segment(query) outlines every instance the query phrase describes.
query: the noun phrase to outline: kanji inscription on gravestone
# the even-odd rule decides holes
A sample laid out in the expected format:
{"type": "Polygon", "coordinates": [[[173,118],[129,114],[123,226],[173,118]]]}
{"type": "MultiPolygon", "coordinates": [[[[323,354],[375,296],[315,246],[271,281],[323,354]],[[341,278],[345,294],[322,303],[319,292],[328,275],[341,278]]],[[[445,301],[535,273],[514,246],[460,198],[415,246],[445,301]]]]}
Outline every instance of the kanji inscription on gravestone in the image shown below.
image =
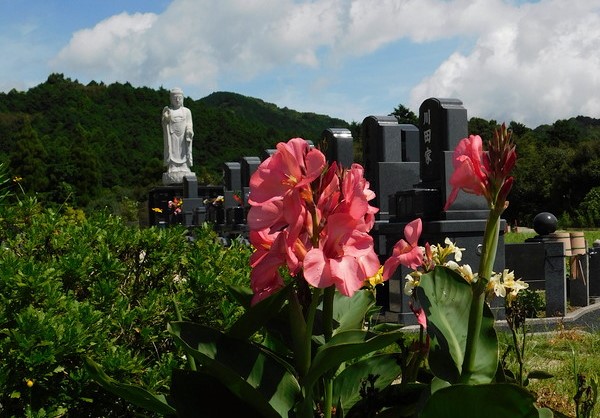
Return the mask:
{"type": "Polygon", "coordinates": [[[444,175],[444,151],[452,151],[461,139],[467,136],[467,111],[462,105],[462,101],[455,99],[429,98],[422,103],[419,110],[419,117],[421,129],[420,138],[420,147],[421,157],[420,176],[422,184],[428,187],[441,188],[444,175]]]}

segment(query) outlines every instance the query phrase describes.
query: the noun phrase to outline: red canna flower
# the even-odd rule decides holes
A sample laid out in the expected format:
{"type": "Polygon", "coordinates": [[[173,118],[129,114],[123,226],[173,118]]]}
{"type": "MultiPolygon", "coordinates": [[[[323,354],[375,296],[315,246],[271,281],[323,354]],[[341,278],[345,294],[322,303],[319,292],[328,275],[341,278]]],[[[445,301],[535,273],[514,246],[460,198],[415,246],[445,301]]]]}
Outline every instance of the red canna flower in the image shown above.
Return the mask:
{"type": "Polygon", "coordinates": [[[514,144],[511,139],[511,132],[507,130],[506,125],[502,124],[494,133],[494,137],[488,144],[488,150],[483,152],[481,136],[472,135],[460,141],[454,152],[453,159],[454,171],[449,182],[452,187],[451,193],[447,200],[444,210],[448,209],[456,199],[459,190],[476,195],[483,195],[486,199],[490,208],[495,208],[501,211],[507,206],[506,200],[513,183],[513,179],[510,174],[516,163],[517,156],[514,144]]]}
{"type": "Polygon", "coordinates": [[[461,189],[468,193],[479,195],[484,195],[487,190],[487,185],[488,181],[486,172],[484,170],[482,158],[483,157],[482,140],[479,135],[472,135],[467,138],[462,139],[457,146],[454,152],[453,159],[454,171],[449,182],[452,187],[451,193],[447,200],[444,210],[447,210],[453,203],[461,189]]]}

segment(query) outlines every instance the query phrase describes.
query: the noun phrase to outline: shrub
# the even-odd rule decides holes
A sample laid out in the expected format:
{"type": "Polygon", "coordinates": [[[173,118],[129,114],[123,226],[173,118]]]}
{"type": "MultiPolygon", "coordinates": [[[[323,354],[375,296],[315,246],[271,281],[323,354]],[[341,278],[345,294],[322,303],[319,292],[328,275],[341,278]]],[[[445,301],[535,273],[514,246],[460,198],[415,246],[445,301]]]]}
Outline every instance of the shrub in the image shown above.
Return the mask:
{"type": "Polygon", "coordinates": [[[222,248],[210,227],[198,228],[193,237],[182,227],[164,229],[131,227],[121,218],[104,213],[96,213],[87,218],[76,211],[66,209],[60,212],[42,208],[33,200],[24,199],[21,203],[0,209],[0,219],[2,246],[0,250],[0,354],[3,360],[0,369],[0,416],[63,416],[114,417],[135,416],[139,410],[106,392],[90,379],[84,366],[84,355],[101,364],[107,373],[123,382],[140,384],[152,391],[168,392],[171,369],[184,366],[182,353],[177,352],[166,330],[167,322],[177,319],[176,304],[184,318],[216,327],[225,327],[235,318],[238,306],[228,299],[226,284],[248,284],[250,249],[239,242],[234,242],[230,249],[222,248]]]}

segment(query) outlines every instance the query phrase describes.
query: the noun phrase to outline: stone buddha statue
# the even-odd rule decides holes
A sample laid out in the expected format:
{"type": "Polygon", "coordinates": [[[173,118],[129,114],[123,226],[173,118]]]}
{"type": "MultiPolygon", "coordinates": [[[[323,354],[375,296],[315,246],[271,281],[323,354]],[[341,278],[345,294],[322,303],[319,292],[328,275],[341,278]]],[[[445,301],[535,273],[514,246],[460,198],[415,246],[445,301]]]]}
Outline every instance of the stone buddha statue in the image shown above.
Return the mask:
{"type": "Polygon", "coordinates": [[[178,88],[170,90],[170,106],[164,106],[162,113],[162,121],[164,144],[164,164],[167,168],[167,172],[163,173],[163,184],[167,185],[169,184],[182,183],[184,175],[192,173],[190,168],[193,164],[192,153],[193,127],[191,111],[187,108],[183,106],[183,91],[178,88]]]}

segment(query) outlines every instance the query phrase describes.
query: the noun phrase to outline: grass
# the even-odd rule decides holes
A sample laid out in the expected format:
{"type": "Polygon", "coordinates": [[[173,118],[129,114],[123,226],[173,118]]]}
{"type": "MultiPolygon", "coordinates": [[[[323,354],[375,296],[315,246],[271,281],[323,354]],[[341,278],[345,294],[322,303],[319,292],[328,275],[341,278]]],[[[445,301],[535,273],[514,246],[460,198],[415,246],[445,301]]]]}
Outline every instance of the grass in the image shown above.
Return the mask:
{"type": "MultiPolygon", "coordinates": [[[[509,232],[504,235],[504,239],[505,243],[523,243],[526,239],[535,237],[537,233],[533,232],[509,232]]],[[[600,230],[585,230],[584,234],[588,247],[591,247],[593,242],[600,239],[600,230]]]]}
{"type": "MultiPolygon", "coordinates": [[[[539,406],[548,407],[556,411],[555,417],[575,417],[575,406],[573,397],[576,392],[576,377],[579,372],[588,378],[600,379],[600,357],[597,353],[600,348],[600,329],[589,332],[581,330],[567,330],[560,328],[549,333],[528,334],[525,358],[525,366],[526,372],[539,370],[551,373],[554,377],[543,380],[531,379],[528,389],[537,394],[539,406]]],[[[501,354],[509,343],[511,336],[507,333],[500,333],[501,354]]],[[[600,418],[600,405],[596,405],[592,417],[600,418]]],[[[509,368],[516,371],[516,362],[509,357],[509,368]]]]}
{"type": "MultiPolygon", "coordinates": [[[[589,378],[600,379],[600,357],[597,353],[600,349],[600,323],[599,328],[590,332],[579,330],[565,330],[560,327],[551,332],[528,335],[525,358],[525,366],[528,371],[537,370],[547,371],[555,376],[551,379],[543,380],[532,379],[528,388],[537,394],[539,405],[551,408],[556,411],[555,417],[576,417],[573,397],[576,392],[576,379],[578,372],[589,378]]],[[[505,243],[520,243],[535,236],[535,232],[511,232],[504,235],[505,243]]],[[[600,230],[585,230],[584,235],[589,248],[593,242],[600,239],[600,230]]],[[[500,333],[501,353],[506,348],[510,340],[509,334],[500,333]]],[[[594,410],[593,418],[600,418],[600,402],[594,410]]],[[[512,364],[511,370],[516,370],[516,364],[512,364]]]]}

